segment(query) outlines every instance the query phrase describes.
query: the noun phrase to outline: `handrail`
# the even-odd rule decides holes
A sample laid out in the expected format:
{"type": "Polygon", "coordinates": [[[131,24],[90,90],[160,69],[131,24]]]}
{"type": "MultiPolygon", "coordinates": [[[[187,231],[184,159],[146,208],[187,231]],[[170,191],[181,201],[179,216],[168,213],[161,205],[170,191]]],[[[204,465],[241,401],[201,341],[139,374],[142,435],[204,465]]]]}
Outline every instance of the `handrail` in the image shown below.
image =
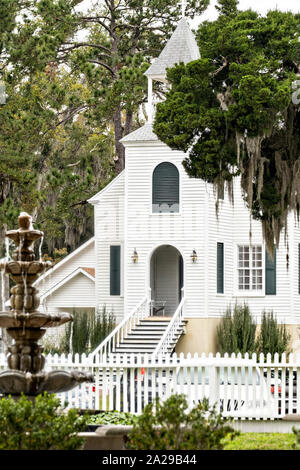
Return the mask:
{"type": "Polygon", "coordinates": [[[100,357],[100,359],[113,351],[120,343],[124,338],[141,319],[145,318],[149,314],[147,306],[149,305],[150,299],[146,295],[139,304],[134,307],[130,314],[121,321],[116,327],[89,356],[93,358],[98,354],[100,357]]]}
{"type": "Polygon", "coordinates": [[[183,297],[174,314],[171,320],[162,337],[153,353],[152,352],[153,356],[159,354],[165,354],[168,352],[168,348],[175,335],[175,330],[180,322],[182,321],[183,313],[183,307],[186,300],[185,297],[183,297]]]}

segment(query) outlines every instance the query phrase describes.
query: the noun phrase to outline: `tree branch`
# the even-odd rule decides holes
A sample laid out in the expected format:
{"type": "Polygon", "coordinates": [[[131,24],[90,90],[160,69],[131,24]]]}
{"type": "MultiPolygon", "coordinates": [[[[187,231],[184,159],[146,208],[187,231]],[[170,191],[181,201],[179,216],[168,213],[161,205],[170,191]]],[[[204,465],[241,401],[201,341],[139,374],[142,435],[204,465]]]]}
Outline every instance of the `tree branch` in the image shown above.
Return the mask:
{"type": "Polygon", "coordinates": [[[92,63],[97,64],[105,68],[115,77],[116,75],[113,69],[108,65],[103,62],[96,60],[92,59],[88,59],[88,62],[92,63]]]}
{"type": "Polygon", "coordinates": [[[63,44],[69,45],[71,46],[67,48],[61,51],[61,52],[65,52],[71,50],[81,47],[89,47],[96,48],[102,50],[103,50],[108,53],[110,53],[110,49],[104,46],[96,44],[86,42],[76,43],[69,43],[67,42],[63,44]]]}
{"type": "Polygon", "coordinates": [[[70,208],[75,207],[79,205],[84,205],[88,204],[88,201],[87,200],[84,200],[80,201],[69,206],[70,208]]]}

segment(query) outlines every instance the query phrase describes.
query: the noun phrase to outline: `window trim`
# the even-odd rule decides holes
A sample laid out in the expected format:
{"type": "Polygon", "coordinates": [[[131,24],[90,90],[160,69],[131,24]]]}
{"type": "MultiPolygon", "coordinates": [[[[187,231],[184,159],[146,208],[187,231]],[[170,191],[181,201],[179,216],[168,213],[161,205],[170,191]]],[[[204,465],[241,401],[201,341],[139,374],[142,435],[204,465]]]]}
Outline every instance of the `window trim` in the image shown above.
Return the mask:
{"type": "MultiPolygon", "coordinates": [[[[234,297],[244,297],[248,298],[261,297],[266,297],[265,290],[265,245],[259,241],[253,241],[250,245],[249,240],[244,242],[240,242],[236,243],[234,253],[234,293],[235,291],[234,297]],[[239,246],[260,246],[262,250],[262,289],[252,290],[243,290],[239,289],[239,281],[238,277],[239,265],[238,266],[239,260],[239,246]]],[[[252,272],[252,267],[251,270],[252,272]]]]}
{"type": "Polygon", "coordinates": [[[168,216],[179,216],[181,215],[182,203],[182,189],[181,174],[180,169],[176,162],[173,162],[169,160],[164,160],[157,162],[153,165],[151,169],[150,188],[150,209],[149,214],[152,216],[157,216],[161,217],[168,216]],[[172,165],[177,169],[178,173],[179,195],[179,208],[178,212],[153,212],[153,175],[155,170],[158,166],[162,164],[163,163],[168,163],[172,165]]]}

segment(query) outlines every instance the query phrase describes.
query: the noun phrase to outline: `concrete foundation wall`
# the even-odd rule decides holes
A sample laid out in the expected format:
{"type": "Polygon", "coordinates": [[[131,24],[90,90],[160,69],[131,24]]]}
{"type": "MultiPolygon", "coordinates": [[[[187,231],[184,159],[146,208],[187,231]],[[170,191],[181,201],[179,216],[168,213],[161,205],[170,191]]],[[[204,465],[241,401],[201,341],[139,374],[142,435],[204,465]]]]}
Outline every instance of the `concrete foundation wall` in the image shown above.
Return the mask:
{"type": "MultiPolygon", "coordinates": [[[[196,353],[200,354],[203,353],[207,354],[212,353],[214,354],[218,352],[217,341],[217,327],[221,320],[220,318],[187,318],[186,333],[178,341],[175,352],[178,354],[182,353],[186,354],[191,353],[192,355],[196,353]]],[[[296,354],[300,354],[300,330],[299,325],[293,325],[286,325],[287,329],[291,336],[290,345],[290,352],[296,354]]],[[[260,324],[257,327],[257,333],[259,332],[260,324]]]]}

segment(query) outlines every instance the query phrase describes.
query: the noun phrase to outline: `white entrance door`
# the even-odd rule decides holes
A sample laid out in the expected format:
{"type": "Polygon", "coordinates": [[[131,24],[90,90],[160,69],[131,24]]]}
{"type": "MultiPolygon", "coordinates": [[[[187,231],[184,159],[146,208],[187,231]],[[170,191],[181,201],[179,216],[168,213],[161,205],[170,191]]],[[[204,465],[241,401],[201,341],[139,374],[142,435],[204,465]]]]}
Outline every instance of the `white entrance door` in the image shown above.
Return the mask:
{"type": "Polygon", "coordinates": [[[151,296],[153,301],[160,302],[165,302],[165,309],[164,314],[167,316],[172,316],[175,312],[180,300],[180,295],[182,284],[182,259],[181,255],[177,249],[170,245],[163,245],[156,249],[151,258],[151,296]]]}

